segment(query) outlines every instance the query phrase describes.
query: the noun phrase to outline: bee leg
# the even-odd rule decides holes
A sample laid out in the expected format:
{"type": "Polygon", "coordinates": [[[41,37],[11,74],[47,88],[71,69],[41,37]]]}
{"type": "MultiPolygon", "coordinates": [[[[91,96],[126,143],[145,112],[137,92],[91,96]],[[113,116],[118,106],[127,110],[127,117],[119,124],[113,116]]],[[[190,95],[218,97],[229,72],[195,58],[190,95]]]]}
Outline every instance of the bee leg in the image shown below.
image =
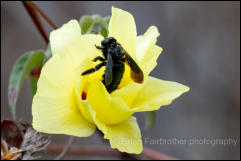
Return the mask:
{"type": "Polygon", "coordinates": [[[121,58],[120,61],[120,62],[124,63],[122,62],[125,62],[125,58],[121,58]]]}
{"type": "Polygon", "coordinates": [[[100,68],[106,65],[106,62],[103,62],[95,66],[95,71],[99,70],[100,68]]]}
{"type": "Polygon", "coordinates": [[[105,47],[95,45],[96,48],[100,50],[103,50],[104,48],[105,47]]]}
{"type": "Polygon", "coordinates": [[[80,75],[85,75],[95,72],[95,70],[96,69],[92,68],[88,70],[87,70],[80,75]]]}
{"type": "Polygon", "coordinates": [[[80,75],[85,75],[90,74],[96,71],[97,71],[102,67],[106,65],[106,62],[103,62],[95,66],[95,68],[92,68],[87,70],[80,75]]]}
{"type": "Polygon", "coordinates": [[[106,60],[100,56],[98,56],[92,60],[95,62],[99,60],[103,62],[104,61],[106,60]]]}

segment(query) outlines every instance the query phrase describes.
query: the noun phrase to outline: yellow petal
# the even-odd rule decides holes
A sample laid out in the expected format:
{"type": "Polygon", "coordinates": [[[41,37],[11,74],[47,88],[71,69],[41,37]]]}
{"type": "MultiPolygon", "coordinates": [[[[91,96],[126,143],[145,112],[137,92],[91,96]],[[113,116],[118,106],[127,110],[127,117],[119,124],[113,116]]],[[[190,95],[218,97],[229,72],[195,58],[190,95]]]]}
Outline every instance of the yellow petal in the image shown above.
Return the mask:
{"type": "Polygon", "coordinates": [[[91,115],[90,115],[88,110],[85,109],[89,106],[91,106],[89,102],[86,99],[85,101],[87,94],[88,90],[94,79],[98,79],[102,78],[104,67],[102,71],[94,72],[94,73],[82,76],[81,75],[84,71],[93,67],[93,61],[92,61],[89,59],[85,59],[76,70],[75,85],[75,92],[77,99],[78,106],[80,110],[83,115],[89,122],[94,123],[94,122],[91,115]]]}
{"type": "Polygon", "coordinates": [[[79,24],[78,21],[74,20],[70,20],[69,22],[65,24],[60,28],[51,32],[50,35],[50,42],[52,53],[53,55],[58,54],[63,52],[63,49],[74,41],[79,37],[81,36],[81,29],[79,24]]]}
{"type": "MultiPolygon", "coordinates": [[[[100,45],[101,41],[103,37],[99,35],[94,35],[90,34],[88,35],[83,35],[79,37],[73,42],[64,49],[64,53],[63,53],[55,55],[53,56],[58,58],[54,58],[56,63],[52,65],[54,67],[50,68],[44,66],[43,70],[47,71],[52,74],[45,73],[41,72],[41,77],[45,77],[54,84],[63,85],[69,85],[69,81],[67,81],[68,79],[72,80],[73,79],[74,80],[76,72],[81,66],[81,64],[86,63],[87,60],[91,67],[94,65],[91,60],[95,57],[102,54],[101,53],[100,51],[96,49],[95,45],[100,45]],[[71,75],[71,77],[67,76],[63,75],[61,70],[59,70],[63,68],[64,72],[66,70],[65,74],[71,75]],[[56,66],[59,66],[59,68],[55,68],[54,65],[57,64],[56,66]],[[65,78],[63,79],[58,79],[58,77],[65,78]]],[[[71,88],[73,88],[73,84],[71,84],[71,88]]],[[[81,69],[84,70],[88,70],[86,69],[81,69]]]]}
{"type": "Polygon", "coordinates": [[[167,81],[160,80],[152,77],[148,77],[146,81],[142,84],[135,83],[131,83],[124,87],[120,89],[116,90],[112,93],[111,94],[112,97],[122,98],[125,102],[127,105],[133,112],[148,111],[158,110],[161,106],[167,105],[171,103],[171,101],[178,97],[183,93],[190,89],[189,88],[185,86],[178,83],[167,81]]]}
{"type": "Polygon", "coordinates": [[[137,59],[145,75],[147,75],[153,70],[157,63],[156,62],[157,58],[158,58],[162,51],[162,48],[156,45],[157,38],[159,35],[158,29],[154,26],[151,26],[145,33],[144,35],[137,37],[137,45],[136,52],[137,59]]]}
{"type": "Polygon", "coordinates": [[[41,132],[56,134],[65,134],[82,137],[88,136],[92,134],[95,130],[95,126],[87,121],[82,115],[78,107],[76,99],[74,87],[75,87],[75,75],[76,65],[78,61],[78,54],[70,54],[59,54],[52,57],[45,65],[42,70],[38,83],[38,87],[36,95],[34,97],[32,107],[33,123],[33,127],[37,130],[41,132]]]}
{"type": "Polygon", "coordinates": [[[145,58],[149,53],[147,53],[147,49],[152,45],[156,45],[155,44],[157,40],[157,37],[160,35],[157,28],[155,27],[157,26],[150,26],[146,32],[145,31],[144,35],[140,36],[137,37],[137,55],[136,53],[137,58],[139,61],[145,58]]]}
{"type": "Polygon", "coordinates": [[[153,77],[148,77],[148,78],[144,85],[143,89],[141,89],[139,93],[136,97],[131,107],[134,111],[138,112],[145,111],[152,111],[157,110],[161,107],[159,106],[169,105],[173,100],[177,98],[182,94],[188,91],[189,91],[189,87],[186,86],[175,82],[166,81],[157,79],[153,77]]]}
{"type": "Polygon", "coordinates": [[[145,76],[148,76],[152,70],[156,67],[157,63],[158,62],[156,62],[158,58],[162,51],[162,48],[156,45],[154,45],[154,46],[148,49],[147,52],[148,54],[149,52],[148,57],[144,58],[140,64],[145,76]]]}
{"type": "MultiPolygon", "coordinates": [[[[156,27],[155,26],[151,26],[146,32],[144,35],[137,37],[136,56],[137,57],[136,62],[140,67],[144,73],[144,79],[148,76],[150,72],[154,69],[157,64],[156,61],[162,51],[162,48],[156,45],[155,44],[159,35],[159,33],[156,27]]],[[[119,88],[122,88],[133,82],[133,81],[130,76],[130,68],[127,64],[125,67],[125,71],[123,77],[119,86],[119,88]]]]}
{"type": "Polygon", "coordinates": [[[132,79],[130,73],[131,75],[131,70],[129,66],[130,65],[125,64],[125,70],[121,81],[119,85],[119,87],[120,89],[128,85],[129,84],[134,82],[132,79]]]}
{"type": "Polygon", "coordinates": [[[141,136],[141,133],[137,122],[135,117],[129,117],[129,119],[118,124],[112,125],[107,125],[98,119],[96,115],[96,111],[93,110],[91,106],[85,106],[87,111],[88,110],[92,117],[99,130],[100,130],[104,133],[104,137],[105,139],[109,139],[111,147],[113,148],[117,148],[119,151],[124,152],[130,153],[139,154],[142,152],[143,148],[141,136]]]}
{"type": "Polygon", "coordinates": [[[108,29],[109,31],[109,37],[113,37],[117,39],[117,40],[122,46],[129,54],[134,59],[136,59],[136,38],[137,34],[136,31],[136,27],[135,22],[133,17],[130,13],[114,7],[112,7],[112,15],[110,20],[108,29]]]}
{"type": "Polygon", "coordinates": [[[128,107],[131,107],[133,103],[133,102],[138,94],[139,94],[140,90],[143,88],[143,84],[133,83],[131,83],[129,84],[124,87],[119,89],[112,92],[111,95],[113,97],[122,98],[124,100],[128,107]]]}
{"type": "Polygon", "coordinates": [[[71,45],[69,45],[66,47],[64,52],[70,54],[76,54],[80,55],[82,60],[87,58],[92,60],[93,59],[97,56],[101,56],[103,55],[101,51],[97,49],[96,49],[95,45],[100,45],[103,38],[101,35],[87,34],[89,35],[83,35],[76,39],[76,41],[72,42],[71,45]]]}
{"type": "Polygon", "coordinates": [[[115,125],[111,126],[107,126],[102,123],[101,125],[100,121],[97,125],[99,129],[105,129],[102,131],[105,135],[104,136],[105,139],[109,139],[111,147],[113,148],[117,148],[119,151],[124,152],[130,153],[139,154],[142,152],[143,148],[141,137],[141,133],[137,122],[135,117],[130,117],[129,119],[125,121],[115,125]]]}
{"type": "Polygon", "coordinates": [[[128,119],[133,113],[121,98],[119,98],[111,97],[105,87],[103,83],[99,80],[95,79],[96,80],[92,80],[92,82],[87,92],[87,99],[91,105],[94,111],[95,109],[97,117],[97,118],[103,122],[104,123],[108,125],[116,124],[128,119]]]}

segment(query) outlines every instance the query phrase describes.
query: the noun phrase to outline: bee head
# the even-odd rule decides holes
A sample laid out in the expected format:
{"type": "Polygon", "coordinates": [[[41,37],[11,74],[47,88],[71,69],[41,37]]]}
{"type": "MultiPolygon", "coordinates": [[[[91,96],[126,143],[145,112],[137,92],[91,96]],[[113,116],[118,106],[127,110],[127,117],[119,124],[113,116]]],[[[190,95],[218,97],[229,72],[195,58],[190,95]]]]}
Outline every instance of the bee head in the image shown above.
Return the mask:
{"type": "Polygon", "coordinates": [[[115,42],[116,42],[116,39],[112,37],[108,37],[110,38],[104,38],[106,39],[102,40],[101,44],[103,44],[101,45],[105,47],[110,45],[115,42]]]}

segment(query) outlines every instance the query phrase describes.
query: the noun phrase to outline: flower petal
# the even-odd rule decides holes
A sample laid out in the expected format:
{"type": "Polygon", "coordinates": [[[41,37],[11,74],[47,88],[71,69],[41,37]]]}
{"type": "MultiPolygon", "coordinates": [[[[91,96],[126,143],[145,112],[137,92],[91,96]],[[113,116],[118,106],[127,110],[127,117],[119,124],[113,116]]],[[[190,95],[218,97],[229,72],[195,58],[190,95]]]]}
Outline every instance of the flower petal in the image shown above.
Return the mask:
{"type": "Polygon", "coordinates": [[[144,59],[143,60],[141,64],[140,62],[141,66],[141,67],[144,73],[144,75],[148,76],[152,70],[156,67],[157,63],[158,62],[156,62],[158,58],[162,51],[162,48],[156,45],[152,46],[154,47],[148,49],[147,52],[148,53],[149,53],[148,57],[144,59]]]}
{"type": "Polygon", "coordinates": [[[162,51],[162,48],[156,45],[157,38],[159,35],[158,29],[154,26],[151,26],[145,33],[144,35],[140,36],[137,37],[137,45],[136,52],[137,59],[141,67],[145,74],[146,75],[147,75],[153,70],[157,63],[156,62],[157,58],[158,58],[162,51]]]}
{"type": "MultiPolygon", "coordinates": [[[[62,48],[62,52],[58,54],[67,54],[71,55],[69,56],[72,62],[76,67],[79,66],[80,62],[84,60],[85,59],[93,59],[97,56],[101,56],[102,54],[100,50],[96,49],[95,45],[100,45],[103,38],[101,35],[97,35],[90,34],[86,35],[83,35],[75,39],[75,41],[74,41],[63,49],[62,48]]],[[[93,62],[92,66],[94,64],[93,62]]]]}
{"type": "Polygon", "coordinates": [[[98,128],[104,133],[104,137],[105,139],[109,139],[111,147],[113,148],[117,148],[119,151],[123,152],[139,154],[142,152],[143,148],[141,136],[141,133],[137,122],[135,117],[129,117],[129,119],[118,124],[112,125],[107,125],[102,122],[98,119],[96,115],[96,111],[93,110],[91,106],[85,106],[86,108],[89,112],[98,128]]]}
{"type": "MultiPolygon", "coordinates": [[[[136,56],[136,62],[140,67],[144,73],[144,80],[148,76],[150,72],[154,69],[157,64],[157,62],[156,61],[162,51],[162,48],[156,45],[155,44],[159,35],[159,33],[156,27],[155,26],[151,26],[146,32],[144,35],[137,37],[136,56]]],[[[127,64],[125,67],[125,71],[123,77],[123,78],[119,86],[119,88],[122,88],[133,82],[133,81],[130,76],[130,68],[127,64]]]]}
{"type": "Polygon", "coordinates": [[[139,154],[142,152],[143,148],[141,137],[141,133],[137,122],[135,117],[130,117],[129,119],[125,121],[115,125],[111,126],[107,126],[100,122],[96,123],[96,124],[100,130],[104,133],[104,137],[105,139],[109,139],[111,147],[113,148],[117,148],[119,151],[123,152],[139,154]]]}
{"type": "Polygon", "coordinates": [[[168,105],[175,99],[185,92],[189,91],[189,87],[183,85],[175,82],[166,81],[157,79],[153,77],[148,77],[147,81],[145,83],[143,88],[136,97],[131,107],[134,111],[138,112],[147,111],[151,111],[158,110],[161,106],[168,105]]]}
{"type": "Polygon", "coordinates": [[[133,83],[131,83],[129,84],[124,87],[119,89],[112,92],[111,95],[113,97],[122,98],[124,100],[128,107],[132,107],[131,106],[136,97],[139,93],[142,88],[143,88],[143,84],[133,83]]]}
{"type": "Polygon", "coordinates": [[[140,61],[144,59],[149,53],[147,53],[148,48],[152,47],[153,44],[154,46],[157,40],[157,37],[160,35],[157,28],[155,27],[157,26],[150,26],[146,32],[142,35],[137,37],[137,53],[136,55],[138,60],[140,61]]]}
{"type": "Polygon", "coordinates": [[[89,59],[85,59],[80,65],[77,69],[76,71],[75,88],[75,92],[77,99],[78,106],[81,112],[86,119],[90,122],[94,124],[94,122],[91,115],[90,116],[89,112],[86,107],[91,106],[89,102],[89,101],[86,100],[87,93],[91,83],[92,83],[94,79],[101,79],[104,72],[103,69],[105,68],[102,68],[102,71],[94,72],[94,73],[82,76],[80,75],[87,69],[89,69],[93,67],[92,63],[94,62],[89,59]]]}
{"type": "Polygon", "coordinates": [[[114,7],[112,7],[112,15],[110,20],[108,29],[109,31],[109,37],[114,37],[123,47],[129,54],[134,59],[136,59],[136,37],[137,35],[135,22],[133,17],[130,13],[114,7]]]}
{"type": "Polygon", "coordinates": [[[103,38],[101,35],[87,34],[88,35],[83,35],[79,37],[73,42],[66,47],[63,51],[63,52],[67,54],[72,55],[75,57],[72,61],[76,61],[78,62],[77,66],[79,66],[79,62],[85,59],[93,59],[97,56],[101,56],[103,55],[101,51],[97,49],[96,49],[95,45],[100,45],[103,38]]]}
{"type": "Polygon", "coordinates": [[[95,110],[96,111],[96,115],[99,120],[108,125],[116,124],[128,119],[133,113],[121,98],[111,97],[105,87],[103,83],[99,80],[95,79],[96,80],[92,80],[91,84],[87,92],[87,99],[91,105],[94,111],[95,110]]]}
{"type": "Polygon", "coordinates": [[[95,130],[95,126],[87,121],[82,115],[80,111],[76,102],[76,98],[74,88],[74,83],[77,60],[72,58],[78,58],[78,54],[70,54],[59,54],[52,57],[45,65],[42,70],[38,83],[38,87],[36,95],[34,97],[32,107],[33,123],[33,127],[37,130],[43,132],[55,134],[65,134],[82,137],[88,136],[92,134],[95,130]]]}
{"type": "Polygon", "coordinates": [[[62,53],[64,48],[70,44],[76,39],[81,36],[81,29],[79,24],[78,21],[74,20],[70,20],[69,22],[65,24],[60,28],[51,32],[50,35],[50,42],[52,53],[53,55],[57,54],[62,53]]]}

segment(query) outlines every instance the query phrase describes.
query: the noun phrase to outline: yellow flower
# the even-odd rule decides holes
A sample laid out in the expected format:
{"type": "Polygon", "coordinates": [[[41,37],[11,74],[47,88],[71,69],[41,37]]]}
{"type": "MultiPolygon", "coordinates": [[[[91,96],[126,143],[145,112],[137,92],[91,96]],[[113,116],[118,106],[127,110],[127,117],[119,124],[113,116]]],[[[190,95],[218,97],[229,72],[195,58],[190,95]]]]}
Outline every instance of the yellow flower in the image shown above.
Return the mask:
{"type": "Polygon", "coordinates": [[[92,60],[98,55],[102,55],[101,51],[96,49],[94,45],[100,45],[103,38],[102,36],[93,34],[81,35],[81,30],[77,20],[72,20],[50,34],[50,43],[53,56],[44,66],[39,79],[37,92],[34,97],[32,106],[33,126],[37,131],[54,134],[64,134],[82,137],[87,137],[94,133],[96,127],[103,132],[105,139],[109,139],[112,148],[117,148],[119,151],[138,154],[142,152],[142,143],[140,130],[137,123],[136,118],[132,116],[135,112],[152,111],[157,110],[162,106],[170,104],[173,100],[189,90],[188,87],[178,83],[161,80],[148,76],[157,64],[156,61],[163,49],[155,44],[159,35],[156,26],[151,26],[144,35],[137,36],[135,22],[133,16],[129,13],[120,9],[112,7],[112,16],[109,25],[109,35],[115,38],[140,66],[144,74],[144,81],[142,84],[134,83],[130,77],[130,68],[126,66],[124,75],[118,89],[109,94],[101,80],[104,72],[104,68],[97,72],[85,76],[81,76],[82,72],[96,65],[92,60]]]}

